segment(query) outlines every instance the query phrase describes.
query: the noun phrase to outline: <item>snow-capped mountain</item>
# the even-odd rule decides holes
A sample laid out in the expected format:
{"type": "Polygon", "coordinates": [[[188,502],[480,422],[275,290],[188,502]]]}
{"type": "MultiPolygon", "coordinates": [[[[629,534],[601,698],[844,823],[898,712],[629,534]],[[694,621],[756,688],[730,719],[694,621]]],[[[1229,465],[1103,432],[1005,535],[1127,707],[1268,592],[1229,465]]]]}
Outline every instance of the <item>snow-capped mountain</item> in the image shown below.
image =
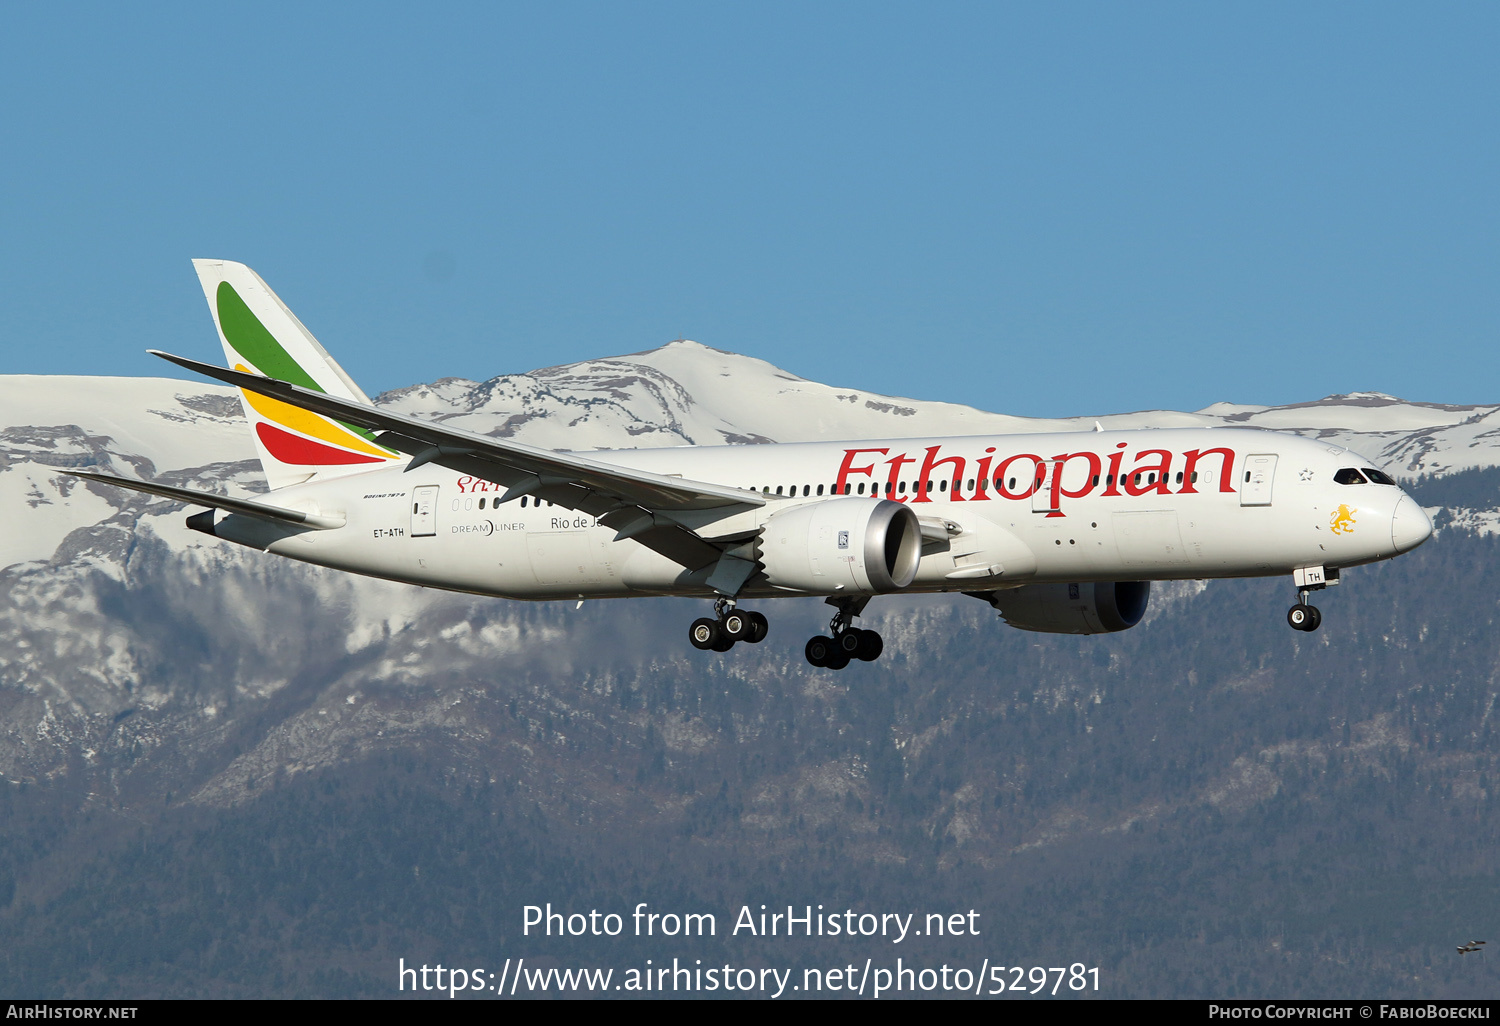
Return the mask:
{"type": "MultiPolygon", "coordinates": [[[[1111,429],[1228,425],[1294,432],[1349,446],[1405,477],[1500,465],[1500,405],[1459,406],[1407,401],[1378,393],[1354,393],[1278,407],[1218,403],[1196,412],[1145,411],[1047,419],[1018,417],[947,403],[887,396],[810,382],[758,360],[682,340],[648,352],[497,377],[484,382],[450,378],[384,393],[375,402],[410,415],[440,420],[473,431],[547,447],[582,449],[1054,431],[1090,430],[1096,421],[1111,429]]],[[[218,385],[151,378],[0,376],[0,418],[6,467],[27,462],[56,467],[111,466],[123,472],[140,471],[148,460],[158,473],[254,458],[234,390],[218,385]]]]}
{"type": "MultiPolygon", "coordinates": [[[[1453,599],[1494,594],[1495,539],[1447,531],[1412,555],[1352,572],[1328,602],[1329,624],[1311,640],[1284,627],[1285,582],[1181,582],[1154,590],[1146,624],[1125,634],[1083,639],[1009,631],[987,605],[964,598],[883,598],[861,620],[885,636],[886,656],[832,680],[804,664],[800,640],[823,629],[829,611],[815,599],[778,601],[769,642],[712,658],[687,646],[683,628],[702,608],[687,600],[573,604],[512,603],[391,584],[279,559],[187,531],[180,504],[83,483],[63,471],[90,467],[244,495],[265,489],[236,394],[214,385],[155,378],[0,377],[0,860],[0,928],[18,945],[0,965],[24,981],[42,970],[107,992],[201,996],[247,966],[243,994],[265,994],[264,965],[281,956],[317,977],[299,993],[387,994],[389,964],[415,955],[415,935],[447,938],[458,920],[496,924],[535,895],[472,902],[474,880],[548,881],[548,901],[569,873],[537,870],[536,853],[581,851],[599,873],[623,864],[657,891],[667,876],[716,895],[726,880],[779,881],[820,865],[860,883],[889,866],[906,902],[912,881],[968,864],[990,888],[987,909],[1034,908],[1049,883],[1024,884],[1037,865],[1090,867],[1129,857],[1123,876],[1084,879],[1078,924],[1124,921],[1097,913],[1099,897],[1140,891],[1140,865],[1168,866],[1143,922],[1192,866],[1213,884],[1236,878],[1235,904],[1283,879],[1309,880],[1305,852],[1328,852],[1333,880],[1440,853],[1481,859],[1493,835],[1475,831],[1500,770],[1485,748],[1496,664],[1494,602],[1453,599]],[[1246,883],[1243,853],[1268,838],[1292,854],[1246,883]],[[514,862],[483,860],[512,840],[525,848],[514,862]],[[408,895],[412,906],[371,906],[371,895],[408,895]],[[1374,834],[1368,818],[1389,807],[1389,833],[1374,834]],[[463,900],[432,901],[444,879],[463,900]],[[1448,828],[1470,845],[1427,842],[1448,828]],[[288,854],[305,841],[330,861],[288,854]],[[372,922],[391,938],[371,948],[372,922]]],[[[680,341],[654,351],[477,382],[449,379],[383,394],[378,403],[536,445],[579,449],[1094,428],[1095,417],[1035,420],[818,384],[747,358],[680,341]]],[[[1232,406],[1098,415],[1109,428],[1229,424],[1300,432],[1353,448],[1404,479],[1428,475],[1470,507],[1444,521],[1492,531],[1500,515],[1489,467],[1500,466],[1493,407],[1454,407],[1355,393],[1283,407],[1232,406]]],[[[1160,956],[1176,967],[1196,940],[1160,956]]],[[[569,893],[597,900],[593,876],[569,893]]],[[[1194,974],[1223,961],[1209,946],[1194,974]]],[[[1206,919],[1179,913],[1197,938],[1206,919]]]]}
{"type": "MultiPolygon", "coordinates": [[[[242,550],[187,531],[178,504],[80,482],[61,471],[91,468],[248,495],[264,488],[235,392],[225,387],[157,378],[0,376],[0,504],[7,528],[0,538],[0,692],[9,696],[0,715],[0,770],[13,779],[48,775],[81,753],[98,760],[110,751],[198,753],[200,772],[187,790],[205,800],[241,793],[279,768],[317,765],[372,742],[454,720],[451,696],[418,690],[371,699],[371,681],[407,688],[463,665],[482,665],[503,655],[511,669],[527,666],[535,647],[517,639],[556,637],[558,613],[425,591],[320,570],[242,550]],[[287,691],[313,690],[269,728],[259,720],[287,691]]],[[[681,340],[653,351],[477,381],[448,379],[386,393],[376,401],[399,411],[541,446],[575,449],[1057,430],[1221,424],[1294,431],[1352,447],[1404,478],[1500,465],[1500,406],[1449,407],[1363,392],[1281,407],[1215,405],[1197,412],[1150,411],[1049,420],[1026,419],[956,405],[872,394],[801,379],[761,361],[681,340]]],[[[909,611],[880,613],[891,647],[923,643],[909,611]]],[[[644,660],[658,657],[620,624],[651,613],[632,612],[603,629],[644,660]]],[[[801,656],[789,650],[784,666],[763,662],[760,672],[797,673],[801,656]]],[[[1479,512],[1479,526],[1494,525],[1496,514],[1479,512]]]]}
{"type": "Polygon", "coordinates": [[[575,449],[847,438],[869,438],[1088,430],[1097,422],[1110,429],[1231,425],[1295,432],[1351,447],[1401,475],[1440,474],[1500,464],[1500,406],[1456,406],[1406,401],[1378,393],[1357,393],[1279,407],[1215,404],[1198,412],[1146,411],[1047,419],[1018,417],[954,404],[893,397],[831,386],[796,377],[763,361],[680,340],[648,352],[500,377],[482,383],[453,378],[385,393],[376,401],[405,413],[447,421],[464,428],[544,446],[575,449]]]}

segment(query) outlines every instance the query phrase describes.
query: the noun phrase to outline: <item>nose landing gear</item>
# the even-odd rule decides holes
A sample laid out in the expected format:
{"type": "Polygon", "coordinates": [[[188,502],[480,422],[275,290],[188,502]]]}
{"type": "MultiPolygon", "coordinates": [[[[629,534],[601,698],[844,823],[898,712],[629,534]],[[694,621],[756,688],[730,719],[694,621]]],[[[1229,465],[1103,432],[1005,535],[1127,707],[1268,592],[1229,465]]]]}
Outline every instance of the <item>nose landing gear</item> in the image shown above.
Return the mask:
{"type": "Polygon", "coordinates": [[[1306,632],[1316,631],[1321,623],[1321,614],[1319,608],[1307,604],[1302,600],[1288,611],[1287,618],[1289,625],[1294,629],[1306,632]]]}
{"type": "Polygon", "coordinates": [[[860,613],[869,600],[865,598],[827,600],[839,609],[830,622],[829,636],[818,636],[809,640],[804,648],[807,661],[815,667],[837,670],[845,668],[852,660],[873,661],[883,653],[883,640],[877,632],[852,627],[852,619],[860,613]]]}
{"type": "Polygon", "coordinates": [[[767,636],[769,627],[767,617],[756,611],[742,611],[737,609],[733,600],[721,598],[715,602],[716,618],[699,618],[691,624],[689,634],[691,644],[697,649],[726,652],[737,642],[758,643],[767,636]]]}
{"type": "Polygon", "coordinates": [[[1289,610],[1287,616],[1288,623],[1293,629],[1306,632],[1316,631],[1320,626],[1322,617],[1317,607],[1308,604],[1308,598],[1312,592],[1338,585],[1340,581],[1340,568],[1316,566],[1294,570],[1293,579],[1298,592],[1298,603],[1289,610]]]}

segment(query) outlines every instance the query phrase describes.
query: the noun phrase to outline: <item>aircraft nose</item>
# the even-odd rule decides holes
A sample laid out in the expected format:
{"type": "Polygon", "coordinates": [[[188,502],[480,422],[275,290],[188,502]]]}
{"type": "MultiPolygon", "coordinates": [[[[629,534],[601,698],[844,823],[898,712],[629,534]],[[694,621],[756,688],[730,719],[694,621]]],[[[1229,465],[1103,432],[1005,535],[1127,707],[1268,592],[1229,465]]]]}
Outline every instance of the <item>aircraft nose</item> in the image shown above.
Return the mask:
{"type": "Polygon", "coordinates": [[[1392,540],[1396,553],[1403,553],[1415,548],[1424,542],[1431,536],[1433,529],[1432,522],[1423,509],[1409,495],[1404,495],[1399,501],[1392,515],[1392,540]]]}

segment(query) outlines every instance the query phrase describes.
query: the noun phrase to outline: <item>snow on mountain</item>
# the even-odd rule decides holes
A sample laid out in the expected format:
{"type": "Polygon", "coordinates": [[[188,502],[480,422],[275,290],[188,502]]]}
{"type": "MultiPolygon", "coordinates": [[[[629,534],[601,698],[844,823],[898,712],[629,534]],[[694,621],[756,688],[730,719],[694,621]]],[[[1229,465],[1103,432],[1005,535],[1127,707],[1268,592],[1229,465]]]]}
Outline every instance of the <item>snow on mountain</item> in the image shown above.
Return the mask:
{"type": "Polygon", "coordinates": [[[1277,407],[1241,406],[1222,403],[1208,407],[1199,414],[1229,424],[1292,432],[1341,444],[1378,460],[1384,468],[1402,476],[1442,475],[1500,464],[1500,405],[1469,406],[1411,402],[1381,393],[1366,393],[1330,396],[1320,400],[1277,407]]]}
{"type": "Polygon", "coordinates": [[[681,340],[652,351],[498,377],[482,383],[453,378],[385,393],[376,402],[409,414],[437,419],[466,429],[543,446],[582,449],[805,440],[1090,430],[1096,420],[1111,429],[1231,425],[1290,431],[1349,446],[1405,477],[1500,464],[1500,406],[1459,406],[1409,402],[1379,393],[1356,393],[1278,407],[1218,403],[1197,412],[1149,411],[1046,419],[1017,417],[946,403],[886,396],[804,380],[762,361],[681,340]]]}
{"type": "MultiPolygon", "coordinates": [[[[1409,402],[1378,393],[1356,393],[1278,407],[1216,404],[1196,412],[1150,411],[1050,419],[1023,418],[946,403],[886,396],[804,380],[763,361],[681,340],[647,352],[543,369],[479,382],[451,378],[385,393],[376,402],[401,412],[543,447],[585,449],[1052,431],[1089,431],[1097,420],[1108,428],[1235,425],[1297,432],[1351,448],[1399,475],[1440,474],[1500,464],[1500,406],[1462,406],[1409,402]]],[[[11,529],[0,540],[0,567],[50,557],[68,533],[145,504],[101,485],[82,485],[57,470],[90,468],[244,491],[257,490],[253,447],[233,389],[167,379],[52,376],[0,376],[0,503],[11,529]]]]}
{"type": "MultiPolygon", "coordinates": [[[[167,789],[217,803],[260,789],[277,774],[328,763],[429,729],[467,738],[487,752],[493,738],[465,720],[477,698],[434,681],[483,678],[493,668],[553,675],[566,655],[564,616],[582,616],[610,648],[588,679],[606,680],[621,652],[634,651],[640,662],[688,657],[657,652],[659,605],[613,604],[607,615],[476,599],[365,579],[265,556],[189,532],[180,504],[71,479],[64,470],[91,468],[243,495],[265,488],[235,391],[215,385],[154,378],[11,376],[0,381],[0,702],[0,774],[16,780],[64,772],[71,758],[143,781],[158,773],[174,776],[167,789]]],[[[1095,418],[1028,419],[938,402],[898,398],[806,381],[764,362],[680,340],[657,350],[477,381],[447,379],[385,393],[376,402],[403,412],[538,446],[580,449],[1093,429],[1095,418]]],[[[1403,477],[1500,465],[1497,406],[1465,407],[1409,402],[1370,392],[1277,407],[1218,404],[1196,412],[1146,411],[1098,416],[1107,428],[1232,425],[1296,431],[1353,448],[1403,477]]],[[[873,615],[893,651],[924,636],[916,624],[923,614],[986,620],[986,608],[923,609],[892,602],[873,615]]],[[[759,661],[756,672],[793,676],[803,669],[796,646],[759,661]]],[[[540,716],[581,716],[544,687],[533,694],[540,716]]]]}
{"type": "Polygon", "coordinates": [[[57,471],[89,468],[131,476],[177,479],[183,472],[215,468],[208,476],[209,486],[225,486],[228,465],[254,459],[254,449],[233,390],[215,385],[194,385],[169,379],[0,375],[0,505],[8,529],[0,535],[0,568],[24,561],[49,559],[70,532],[106,521],[127,505],[128,497],[110,489],[88,485],[57,471]]]}
{"type": "Polygon", "coordinates": [[[99,522],[114,514],[115,508],[105,498],[78,486],[79,482],[56,476],[47,468],[28,461],[0,472],[0,508],[6,511],[7,530],[0,537],[0,567],[30,560],[44,560],[50,557],[64,538],[75,529],[99,522]]]}
{"type": "Polygon", "coordinates": [[[166,379],[74,376],[0,375],[0,430],[14,432],[21,426],[42,429],[75,428],[68,437],[6,435],[3,450],[11,460],[32,452],[40,462],[56,466],[89,466],[75,457],[86,449],[96,455],[102,450],[87,445],[80,439],[110,439],[107,449],[115,458],[111,465],[123,473],[149,459],[159,471],[254,458],[253,445],[242,418],[236,391],[227,387],[166,379]]]}

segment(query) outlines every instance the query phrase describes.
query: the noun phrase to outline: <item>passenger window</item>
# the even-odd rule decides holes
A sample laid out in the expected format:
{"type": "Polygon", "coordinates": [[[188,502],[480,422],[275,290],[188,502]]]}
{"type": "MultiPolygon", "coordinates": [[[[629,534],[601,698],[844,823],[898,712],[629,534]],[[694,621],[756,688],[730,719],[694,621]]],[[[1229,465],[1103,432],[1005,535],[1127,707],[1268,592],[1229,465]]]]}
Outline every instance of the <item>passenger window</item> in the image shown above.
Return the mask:
{"type": "Polygon", "coordinates": [[[1012,476],[1009,480],[1009,488],[1013,491],[1015,487],[1016,483],[1016,478],[1012,476]]]}
{"type": "Polygon", "coordinates": [[[1179,485],[1183,483],[1183,473],[1179,471],[1175,476],[1175,483],[1179,485]]]}
{"type": "MultiPolygon", "coordinates": [[[[804,485],[802,494],[805,497],[809,496],[811,490],[809,485],[804,485]]],[[[820,489],[821,492],[821,486],[820,489]]]]}
{"type": "Polygon", "coordinates": [[[1199,481],[1199,473],[1195,470],[1191,475],[1191,482],[1195,484],[1199,481]]]}
{"type": "Polygon", "coordinates": [[[783,495],[783,486],[776,486],[776,495],[783,495]]]}
{"type": "Polygon", "coordinates": [[[865,491],[865,485],[862,481],[858,486],[858,494],[863,495],[865,491]]]}
{"type": "Polygon", "coordinates": [[[524,495],[521,499],[521,507],[526,508],[528,504],[528,497],[524,495]]]}
{"type": "Polygon", "coordinates": [[[816,494],[821,497],[824,493],[824,487],[821,483],[817,486],[817,490],[816,494]]]}
{"type": "Polygon", "coordinates": [[[947,483],[946,479],[939,482],[939,490],[943,492],[947,492],[947,483]]]}
{"type": "Polygon", "coordinates": [[[1382,471],[1372,468],[1363,468],[1363,472],[1370,482],[1381,485],[1396,485],[1396,481],[1382,471]]]}
{"type": "Polygon", "coordinates": [[[486,507],[486,498],[482,497],[479,501],[479,509],[483,511],[486,507]]]}
{"type": "Polygon", "coordinates": [[[1356,468],[1342,468],[1335,473],[1334,478],[1335,482],[1342,485],[1351,485],[1367,483],[1365,478],[1356,468]]]}
{"type": "Polygon", "coordinates": [[[906,482],[900,482],[898,487],[898,491],[905,494],[906,488],[906,482]]]}

